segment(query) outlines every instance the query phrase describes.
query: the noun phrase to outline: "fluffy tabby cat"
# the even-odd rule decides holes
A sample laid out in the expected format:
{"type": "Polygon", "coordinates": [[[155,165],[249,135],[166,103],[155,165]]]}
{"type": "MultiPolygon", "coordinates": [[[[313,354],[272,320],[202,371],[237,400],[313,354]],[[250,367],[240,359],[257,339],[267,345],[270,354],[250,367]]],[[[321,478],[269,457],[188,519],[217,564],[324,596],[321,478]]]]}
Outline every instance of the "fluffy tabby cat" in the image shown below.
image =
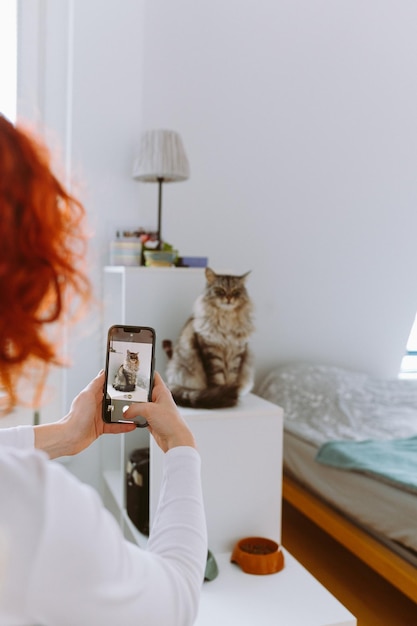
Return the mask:
{"type": "Polygon", "coordinates": [[[139,353],[127,350],[124,361],[117,370],[113,386],[117,391],[130,392],[135,390],[136,386],[137,375],[139,368],[139,353]]]}
{"type": "Polygon", "coordinates": [[[253,306],[245,286],[245,280],[249,272],[243,276],[223,275],[216,274],[212,269],[206,268],[206,286],[204,291],[195,302],[191,316],[186,323],[173,350],[170,341],[162,342],[169,359],[166,374],[167,383],[178,405],[200,408],[216,408],[234,406],[237,402],[239,396],[249,392],[253,385],[253,360],[248,345],[249,338],[254,329],[252,320],[253,306]]]}

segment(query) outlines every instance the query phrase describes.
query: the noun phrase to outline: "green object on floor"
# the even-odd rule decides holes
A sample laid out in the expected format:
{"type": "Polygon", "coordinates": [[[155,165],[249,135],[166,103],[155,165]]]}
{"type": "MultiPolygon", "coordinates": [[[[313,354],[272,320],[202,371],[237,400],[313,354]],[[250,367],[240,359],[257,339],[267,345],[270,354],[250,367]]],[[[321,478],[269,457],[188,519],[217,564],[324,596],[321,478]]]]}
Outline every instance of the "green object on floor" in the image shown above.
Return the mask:
{"type": "Polygon", "coordinates": [[[213,555],[210,550],[208,550],[206,566],[204,580],[207,581],[211,581],[215,579],[217,577],[218,573],[218,568],[217,563],[213,555]]]}

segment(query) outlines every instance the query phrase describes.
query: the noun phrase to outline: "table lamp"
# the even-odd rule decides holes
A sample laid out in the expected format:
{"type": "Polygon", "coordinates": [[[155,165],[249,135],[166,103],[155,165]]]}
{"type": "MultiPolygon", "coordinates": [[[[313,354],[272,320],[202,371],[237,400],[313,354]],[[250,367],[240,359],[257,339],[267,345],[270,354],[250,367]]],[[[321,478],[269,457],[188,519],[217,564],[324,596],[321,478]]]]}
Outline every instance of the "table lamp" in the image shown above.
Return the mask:
{"type": "Polygon", "coordinates": [[[162,183],[167,182],[172,182],[183,181],[189,178],[189,164],[180,135],[176,131],[163,130],[151,130],[147,131],[142,134],[138,154],[134,161],[133,172],[133,178],[138,181],[145,182],[158,182],[158,228],[157,232],[158,244],[158,250],[162,245],[161,230],[162,190],[162,183]]]}

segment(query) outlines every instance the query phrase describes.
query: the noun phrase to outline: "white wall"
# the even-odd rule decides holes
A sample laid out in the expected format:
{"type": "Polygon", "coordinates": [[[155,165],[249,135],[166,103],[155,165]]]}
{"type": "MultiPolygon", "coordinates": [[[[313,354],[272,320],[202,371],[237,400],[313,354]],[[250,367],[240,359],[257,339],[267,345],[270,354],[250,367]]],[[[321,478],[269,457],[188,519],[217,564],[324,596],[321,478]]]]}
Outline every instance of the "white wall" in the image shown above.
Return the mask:
{"type": "Polygon", "coordinates": [[[412,0],[396,3],[391,0],[341,1],[212,0],[207,2],[154,0],[146,3],[145,40],[144,125],[176,127],[183,135],[191,163],[192,179],[177,188],[167,186],[164,227],[167,238],[186,252],[208,254],[214,268],[231,267],[241,272],[252,268],[251,290],[257,305],[256,349],[259,374],[278,361],[304,359],[338,363],[384,375],[397,374],[417,305],[417,291],[413,278],[417,257],[415,234],[417,230],[417,90],[414,78],[417,62],[415,30],[417,6],[412,0]]]}
{"type": "MultiPolygon", "coordinates": [[[[415,281],[417,216],[417,89],[415,81],[417,4],[412,0],[338,0],[174,0],[105,0],[37,1],[22,6],[38,6],[45,14],[43,35],[29,52],[37,99],[26,86],[25,96],[44,111],[44,119],[62,139],[71,175],[87,205],[93,230],[90,265],[97,296],[101,296],[101,266],[108,261],[108,237],[119,225],[156,226],[157,186],[134,183],[130,171],[141,128],[166,127],[181,132],[192,168],[190,181],[164,186],[163,233],[184,254],[207,255],[214,270],[252,271],[249,286],[257,307],[255,344],[258,378],[277,362],[300,359],[342,364],[385,376],[396,376],[417,306],[415,281]]],[[[99,328],[100,312],[98,307],[71,339],[70,350],[74,365],[68,373],[68,400],[94,375],[103,362],[99,328]]],[[[154,294],[156,306],[164,300],[164,294],[154,294]]]]}

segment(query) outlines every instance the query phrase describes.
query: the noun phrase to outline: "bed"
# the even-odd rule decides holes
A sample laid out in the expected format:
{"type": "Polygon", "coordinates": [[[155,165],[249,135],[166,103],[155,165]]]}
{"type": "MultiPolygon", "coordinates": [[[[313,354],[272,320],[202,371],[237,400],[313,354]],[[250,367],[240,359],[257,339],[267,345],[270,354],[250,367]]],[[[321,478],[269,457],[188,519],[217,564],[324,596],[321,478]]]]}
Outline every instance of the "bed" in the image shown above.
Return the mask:
{"type": "Polygon", "coordinates": [[[284,408],[284,450],[283,497],[300,511],[417,603],[417,381],[377,379],[363,373],[336,367],[303,363],[293,363],[279,366],[271,371],[257,388],[256,394],[284,408]]]}

